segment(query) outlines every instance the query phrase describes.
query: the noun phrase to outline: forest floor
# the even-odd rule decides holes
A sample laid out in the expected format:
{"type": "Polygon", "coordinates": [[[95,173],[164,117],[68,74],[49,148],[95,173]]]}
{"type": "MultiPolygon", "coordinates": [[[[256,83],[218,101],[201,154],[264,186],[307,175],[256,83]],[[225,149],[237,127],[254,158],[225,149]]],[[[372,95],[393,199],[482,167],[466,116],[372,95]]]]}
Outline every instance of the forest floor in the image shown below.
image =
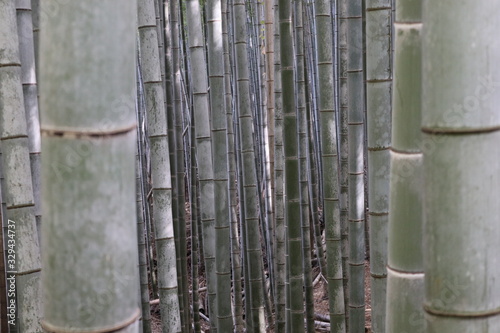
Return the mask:
{"type": "MultiPolygon", "coordinates": [[[[328,297],[326,291],[324,279],[320,279],[314,287],[314,305],[315,313],[320,316],[328,317],[328,297]]],[[[369,261],[365,261],[365,333],[371,333],[371,289],[370,278],[369,261]]],[[[159,305],[153,304],[151,307],[151,315],[152,333],[160,333],[162,332],[160,320],[160,312],[159,305]]],[[[202,332],[210,332],[209,327],[209,323],[201,319],[202,332]]],[[[200,288],[206,287],[205,279],[201,278],[200,288]]],[[[319,269],[316,266],[313,271],[315,277],[318,273],[319,269]]],[[[315,332],[328,332],[328,330],[321,330],[319,329],[315,332]]],[[[273,333],[271,329],[268,333],[273,333]]],[[[200,298],[204,299],[203,294],[200,298]]]]}
{"type": "MultiPolygon", "coordinates": [[[[319,278],[317,283],[314,286],[314,308],[317,321],[323,321],[329,317],[329,308],[326,284],[325,279],[319,278]]],[[[365,333],[372,333],[371,328],[371,291],[370,264],[368,259],[365,262],[365,333]]],[[[152,302],[151,307],[151,319],[152,333],[162,333],[159,304],[157,300],[152,302]]],[[[206,280],[204,276],[204,268],[199,269],[199,274],[200,304],[200,308],[205,308],[204,304],[206,299],[206,280]]],[[[188,268],[188,272],[191,272],[191,241],[189,237],[187,238],[188,268]]],[[[201,319],[201,328],[202,332],[206,333],[210,332],[210,326],[208,321],[201,319]]],[[[317,277],[319,272],[319,268],[315,260],[316,264],[313,268],[313,277],[317,277]]],[[[186,221],[190,221],[189,214],[189,204],[186,202],[186,221]]],[[[188,274],[189,290],[192,290],[191,274],[188,274]]],[[[315,332],[329,332],[329,330],[324,328],[322,329],[318,328],[315,332]]],[[[190,223],[188,222],[186,226],[186,232],[190,235],[190,223]]],[[[271,328],[265,333],[272,333],[275,331],[271,328]]],[[[151,291],[149,296],[152,297],[151,291]]],[[[153,250],[155,253],[154,245],[153,250]]],[[[154,257],[156,257],[154,252],[154,257]]]]}

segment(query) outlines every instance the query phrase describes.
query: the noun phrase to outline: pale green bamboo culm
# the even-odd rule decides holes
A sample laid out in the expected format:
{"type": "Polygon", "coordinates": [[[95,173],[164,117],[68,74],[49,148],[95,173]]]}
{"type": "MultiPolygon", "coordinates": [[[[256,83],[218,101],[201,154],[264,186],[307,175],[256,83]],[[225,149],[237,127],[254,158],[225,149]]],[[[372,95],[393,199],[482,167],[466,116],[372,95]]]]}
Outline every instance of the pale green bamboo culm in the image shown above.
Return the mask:
{"type": "Polygon", "coordinates": [[[200,201],[200,217],[203,231],[199,239],[202,244],[207,282],[207,289],[211,330],[215,332],[217,327],[216,283],[215,250],[215,207],[214,184],[214,174],[210,119],[210,112],[208,88],[207,68],[204,45],[205,41],[202,26],[201,8],[198,0],[187,0],[185,3],[186,9],[189,49],[189,56],[191,61],[193,104],[192,112],[194,121],[196,142],[190,142],[196,145],[196,159],[198,164],[200,201]]]}
{"type": "Polygon", "coordinates": [[[338,135],[338,125],[335,112],[334,79],[333,48],[330,42],[332,38],[332,22],[330,1],[320,0],[315,3],[317,31],[316,38],[319,82],[318,97],[318,106],[320,114],[323,173],[323,216],[325,224],[325,232],[327,263],[327,269],[326,276],[328,283],[330,326],[332,332],[341,333],[346,332],[345,305],[343,282],[342,249],[339,192],[339,157],[337,145],[338,135]]]}
{"type": "MultiPolygon", "coordinates": [[[[16,262],[12,264],[7,260],[6,278],[15,278],[17,293],[17,319],[14,325],[10,325],[10,329],[16,329],[20,332],[42,332],[39,322],[41,315],[40,288],[40,273],[41,269],[38,238],[36,229],[32,179],[29,156],[29,142],[21,82],[21,70],[18,35],[14,2],[10,0],[1,0],[0,5],[0,69],[0,115],[1,165],[4,178],[2,191],[2,196],[6,203],[6,216],[3,216],[4,224],[11,232],[5,234],[5,245],[6,253],[15,255],[16,262]]],[[[9,302],[16,299],[9,296],[9,302]]]]}
{"type": "MultiPolygon", "coordinates": [[[[42,275],[44,326],[46,332],[93,332],[98,331],[139,332],[138,270],[134,164],[136,147],[135,90],[135,60],[136,6],[135,2],[89,0],[84,2],[67,2],[53,10],[55,15],[42,17],[43,32],[40,36],[40,86],[42,118],[42,181],[43,215],[47,218],[42,225],[42,259],[44,270],[42,275]]],[[[46,1],[41,3],[41,10],[52,4],[46,1]]]]}
{"type": "Polygon", "coordinates": [[[348,0],[337,0],[336,4],[337,20],[337,34],[338,74],[336,87],[338,94],[338,113],[339,145],[339,183],[340,191],[339,195],[340,211],[341,241],[342,267],[345,311],[346,319],[346,331],[348,328],[348,317],[349,313],[347,312],[349,295],[348,290],[349,271],[348,262],[349,249],[348,226],[348,206],[349,202],[348,191],[348,185],[349,181],[348,172],[348,107],[347,64],[348,53],[347,46],[347,8],[348,0]]]}
{"type": "Polygon", "coordinates": [[[295,49],[294,47],[295,57],[296,73],[295,77],[296,99],[296,110],[297,126],[296,131],[298,148],[297,155],[299,162],[298,168],[299,172],[299,188],[302,253],[303,259],[302,268],[304,291],[306,332],[311,333],[315,332],[314,321],[314,300],[312,279],[311,258],[311,246],[309,192],[309,176],[310,170],[307,159],[308,153],[308,144],[309,136],[308,129],[306,95],[306,81],[304,35],[303,12],[303,2],[300,0],[293,0],[293,6],[294,13],[293,16],[295,35],[294,33],[295,49]]]}
{"type": "Polygon", "coordinates": [[[367,103],[368,187],[368,204],[369,208],[371,295],[371,326],[374,333],[385,333],[386,294],[387,274],[387,233],[389,206],[389,180],[391,129],[392,50],[391,44],[392,18],[392,0],[366,0],[365,4],[366,26],[366,75],[367,103]]]}
{"type": "Polygon", "coordinates": [[[212,141],[212,156],[214,175],[214,194],[217,199],[215,210],[215,239],[216,245],[215,250],[216,290],[217,294],[216,301],[217,327],[220,332],[231,332],[233,328],[233,318],[231,312],[231,286],[230,239],[230,203],[228,177],[227,121],[224,76],[224,65],[221,0],[208,0],[207,5],[207,17],[208,25],[207,29],[208,41],[208,69],[209,73],[212,141]]]}
{"type": "Polygon", "coordinates": [[[394,83],[393,98],[391,163],[390,182],[390,200],[387,281],[386,328],[387,332],[425,332],[422,307],[424,279],[423,269],[422,238],[423,225],[422,214],[422,147],[420,127],[421,119],[421,26],[421,0],[397,0],[396,5],[396,13],[394,45],[394,83]]]}
{"type": "Polygon", "coordinates": [[[142,75],[144,82],[145,97],[147,116],[148,133],[150,144],[152,189],[153,193],[153,218],[155,225],[155,242],[158,260],[158,282],[160,297],[160,308],[163,332],[181,332],[181,324],[178,293],[176,257],[172,211],[172,192],[169,150],[167,132],[167,119],[165,109],[165,97],[161,74],[154,4],[154,0],[139,0],[137,4],[138,22],[142,75]]]}
{"type": "Polygon", "coordinates": [[[257,185],[257,175],[255,165],[254,138],[254,132],[250,93],[248,52],[246,39],[247,32],[245,24],[246,13],[245,8],[245,2],[241,0],[235,0],[233,4],[234,44],[235,51],[236,75],[237,113],[239,117],[239,141],[241,145],[240,159],[242,166],[242,179],[241,184],[243,188],[242,197],[244,203],[243,212],[245,229],[242,234],[246,243],[246,256],[244,261],[248,274],[245,279],[246,300],[251,302],[244,302],[251,307],[245,311],[251,315],[247,319],[247,332],[260,332],[265,331],[264,294],[262,280],[262,250],[260,242],[259,213],[259,201],[257,185]]]}
{"type": "Polygon", "coordinates": [[[498,40],[500,3],[496,1],[480,0],[453,1],[449,0],[426,0],[423,6],[422,48],[423,82],[422,112],[424,189],[425,224],[424,229],[424,249],[426,332],[433,333],[461,332],[466,333],[488,333],[500,331],[500,268],[498,261],[500,230],[499,216],[500,160],[500,68],[497,61],[500,57],[500,44],[498,40]]]}
{"type": "Polygon", "coordinates": [[[21,74],[23,89],[24,102],[29,141],[30,161],[35,209],[35,216],[39,240],[40,242],[40,230],[41,216],[40,193],[40,121],[38,107],[38,97],[37,82],[35,72],[35,60],[32,16],[31,5],[31,1],[27,0],[16,1],[16,8],[18,28],[20,56],[21,64],[21,74]]]}
{"type": "Polygon", "coordinates": [[[348,186],[349,200],[348,230],[349,236],[349,266],[348,331],[354,333],[364,332],[365,303],[364,272],[365,250],[365,220],[364,197],[364,114],[363,49],[362,6],[362,0],[350,0],[347,4],[346,12],[347,16],[347,76],[348,98],[348,146],[349,150],[348,165],[349,182],[348,186]]]}

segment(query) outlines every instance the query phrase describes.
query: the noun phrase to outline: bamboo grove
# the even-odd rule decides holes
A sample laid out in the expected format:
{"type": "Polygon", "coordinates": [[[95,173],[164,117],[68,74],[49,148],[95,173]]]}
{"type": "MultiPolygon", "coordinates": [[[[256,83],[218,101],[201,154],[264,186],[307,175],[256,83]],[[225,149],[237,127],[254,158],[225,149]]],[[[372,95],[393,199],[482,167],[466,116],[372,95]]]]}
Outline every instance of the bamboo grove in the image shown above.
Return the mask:
{"type": "Polygon", "coordinates": [[[499,236],[500,141],[500,92],[500,45],[494,38],[500,27],[500,2],[487,0],[89,0],[0,0],[0,192],[2,232],[0,239],[0,333],[55,332],[202,332],[479,333],[500,332],[499,236]]]}

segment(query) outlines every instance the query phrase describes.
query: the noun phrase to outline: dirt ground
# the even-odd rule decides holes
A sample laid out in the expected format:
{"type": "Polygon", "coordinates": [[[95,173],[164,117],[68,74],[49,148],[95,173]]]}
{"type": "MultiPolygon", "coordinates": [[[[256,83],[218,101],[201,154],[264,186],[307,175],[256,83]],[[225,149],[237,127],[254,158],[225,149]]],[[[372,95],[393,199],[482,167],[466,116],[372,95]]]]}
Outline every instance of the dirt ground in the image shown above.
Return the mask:
{"type": "MultiPolygon", "coordinates": [[[[314,287],[314,303],[315,313],[321,316],[328,317],[328,298],[326,293],[325,282],[322,278],[314,287]]],[[[371,290],[370,277],[369,262],[365,261],[365,300],[366,304],[365,313],[365,333],[371,333],[371,290]]],[[[155,304],[151,305],[152,333],[161,333],[160,312],[159,305],[155,304]]],[[[202,332],[209,332],[209,326],[207,322],[201,319],[202,328],[202,332]]],[[[318,328],[315,332],[328,332],[327,328],[322,330],[318,328]]],[[[318,268],[315,268],[313,272],[315,277],[318,273],[318,268]]],[[[205,281],[201,281],[200,288],[205,287],[205,281]]],[[[268,333],[272,333],[271,329],[268,333]]]]}

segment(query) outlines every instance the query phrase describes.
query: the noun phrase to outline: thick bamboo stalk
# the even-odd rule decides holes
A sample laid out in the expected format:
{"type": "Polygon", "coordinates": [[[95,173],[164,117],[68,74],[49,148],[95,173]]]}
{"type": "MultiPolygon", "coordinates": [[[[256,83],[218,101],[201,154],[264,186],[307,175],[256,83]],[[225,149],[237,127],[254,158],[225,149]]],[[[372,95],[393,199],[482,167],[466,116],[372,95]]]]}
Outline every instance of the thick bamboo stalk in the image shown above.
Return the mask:
{"type": "Polygon", "coordinates": [[[390,162],[391,124],[392,56],[391,38],[392,26],[392,5],[391,0],[367,0],[365,9],[366,21],[366,66],[367,122],[368,170],[368,195],[370,243],[371,303],[371,326],[374,333],[385,332],[387,260],[387,234],[389,207],[389,174],[390,162]]]}
{"type": "Polygon", "coordinates": [[[424,275],[422,244],[423,221],[422,216],[422,161],[420,125],[421,121],[421,31],[421,2],[398,0],[396,4],[396,11],[394,51],[394,82],[393,101],[390,194],[390,205],[389,222],[387,300],[386,329],[389,332],[399,332],[404,331],[425,332],[422,307],[424,275]]]}
{"type": "Polygon", "coordinates": [[[14,317],[9,317],[9,329],[24,332],[41,332],[39,321],[41,317],[40,282],[40,273],[41,269],[39,244],[36,226],[31,166],[30,168],[28,131],[23,100],[22,77],[19,49],[19,44],[15,5],[13,1],[0,1],[0,43],[2,49],[0,53],[0,120],[1,157],[2,172],[4,179],[2,185],[2,197],[6,204],[3,214],[5,250],[7,261],[5,278],[10,282],[6,285],[8,290],[16,289],[16,295],[2,295],[8,298],[9,307],[14,301],[14,317]]]}
{"type": "Polygon", "coordinates": [[[153,201],[153,217],[155,229],[155,242],[158,260],[158,283],[163,332],[177,332],[181,330],[181,324],[178,292],[176,258],[175,243],[172,216],[172,193],[170,161],[168,139],[168,130],[165,106],[164,86],[161,77],[161,70],[158,46],[158,38],[155,14],[155,7],[154,0],[140,0],[137,7],[140,48],[142,63],[142,73],[144,82],[146,103],[148,135],[151,147],[151,170],[153,201]]]}
{"type": "Polygon", "coordinates": [[[499,89],[500,69],[490,61],[500,56],[500,45],[492,39],[498,31],[500,23],[494,14],[500,10],[500,3],[488,1],[462,1],[458,7],[453,1],[425,1],[423,7],[422,50],[423,77],[422,119],[424,166],[424,205],[425,209],[424,242],[425,297],[424,304],[427,332],[495,332],[500,330],[500,284],[498,278],[498,238],[500,234],[500,226],[497,222],[500,210],[497,200],[500,182],[499,166],[500,148],[498,141],[500,137],[499,89]]]}
{"type": "MultiPolygon", "coordinates": [[[[136,7],[134,2],[122,3],[115,1],[69,2],[58,7],[54,16],[44,16],[41,23],[44,28],[40,38],[40,101],[42,113],[42,150],[45,157],[42,162],[43,215],[47,218],[42,226],[43,292],[44,329],[49,332],[82,331],[96,331],[139,332],[138,270],[134,164],[136,138],[135,97],[135,53],[136,7]],[[108,17],[115,14],[120,18],[111,22],[108,17]]],[[[42,1],[41,11],[51,4],[42,1]]]]}

